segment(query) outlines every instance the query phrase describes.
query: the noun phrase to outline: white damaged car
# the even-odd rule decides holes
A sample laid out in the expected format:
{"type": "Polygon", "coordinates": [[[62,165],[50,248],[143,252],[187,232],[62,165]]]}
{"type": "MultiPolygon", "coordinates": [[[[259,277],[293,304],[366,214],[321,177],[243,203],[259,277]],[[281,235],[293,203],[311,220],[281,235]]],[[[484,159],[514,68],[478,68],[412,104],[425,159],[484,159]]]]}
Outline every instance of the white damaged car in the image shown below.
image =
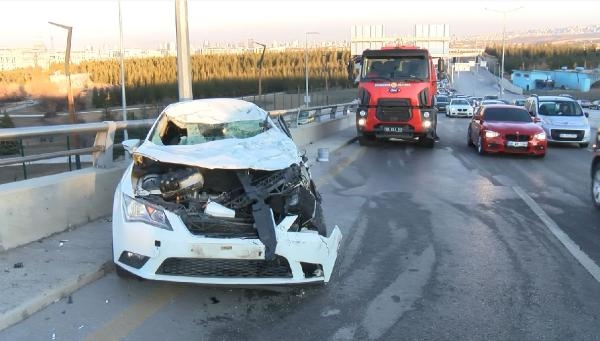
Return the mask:
{"type": "Polygon", "coordinates": [[[119,276],[135,275],[147,279],[193,283],[246,285],[263,284],[288,284],[314,282],[328,282],[333,270],[342,236],[338,227],[329,230],[324,223],[320,196],[311,177],[304,157],[300,156],[282,117],[273,119],[263,110],[252,103],[234,99],[204,99],[170,104],[159,116],[145,140],[127,140],[123,144],[133,158],[116,189],[113,212],[113,257],[119,276]]]}

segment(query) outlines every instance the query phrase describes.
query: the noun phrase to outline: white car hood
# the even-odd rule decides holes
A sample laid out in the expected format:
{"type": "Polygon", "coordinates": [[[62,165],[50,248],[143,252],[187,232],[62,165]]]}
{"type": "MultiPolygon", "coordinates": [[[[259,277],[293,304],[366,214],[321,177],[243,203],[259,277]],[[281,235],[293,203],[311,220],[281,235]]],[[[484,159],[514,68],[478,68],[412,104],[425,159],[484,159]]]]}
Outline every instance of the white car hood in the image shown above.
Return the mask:
{"type": "Polygon", "coordinates": [[[191,145],[157,145],[146,139],[133,154],[141,155],[158,161],[214,169],[244,169],[271,170],[283,169],[295,163],[299,163],[300,159],[297,148],[293,141],[277,129],[273,128],[251,138],[239,139],[234,138],[214,141],[191,145]]]}
{"type": "Polygon", "coordinates": [[[542,119],[546,124],[552,125],[563,126],[561,125],[570,126],[586,126],[589,124],[587,118],[584,116],[543,116],[542,119]]]}

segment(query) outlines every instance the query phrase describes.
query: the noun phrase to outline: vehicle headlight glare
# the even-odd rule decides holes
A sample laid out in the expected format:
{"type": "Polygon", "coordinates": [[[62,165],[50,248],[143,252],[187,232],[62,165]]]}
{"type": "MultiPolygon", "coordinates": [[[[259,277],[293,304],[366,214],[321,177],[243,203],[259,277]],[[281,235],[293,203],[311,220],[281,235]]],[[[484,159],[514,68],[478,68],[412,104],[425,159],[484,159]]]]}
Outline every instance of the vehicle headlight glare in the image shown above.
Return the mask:
{"type": "Polygon", "coordinates": [[[172,230],[172,229],[164,211],[155,206],[140,200],[131,197],[123,193],[123,200],[125,219],[130,222],[143,222],[167,230],[172,230]]]}
{"type": "Polygon", "coordinates": [[[430,128],[432,124],[431,121],[427,120],[424,120],[422,124],[423,128],[430,128]]]}
{"type": "Polygon", "coordinates": [[[366,112],[365,110],[361,110],[360,109],[359,114],[361,117],[365,117],[367,113],[366,112]]]}
{"type": "Polygon", "coordinates": [[[427,112],[423,112],[423,117],[425,118],[429,118],[430,117],[430,113],[426,111],[427,112]]]}
{"type": "Polygon", "coordinates": [[[540,140],[546,140],[546,133],[544,132],[540,132],[542,133],[535,134],[534,137],[535,139],[540,140]]]}
{"type": "Polygon", "coordinates": [[[360,126],[364,126],[366,122],[366,119],[364,118],[360,118],[358,121],[358,125],[360,126]]]}
{"type": "Polygon", "coordinates": [[[491,138],[498,137],[500,134],[498,132],[489,130],[486,130],[485,133],[485,137],[487,138],[491,138]]]}

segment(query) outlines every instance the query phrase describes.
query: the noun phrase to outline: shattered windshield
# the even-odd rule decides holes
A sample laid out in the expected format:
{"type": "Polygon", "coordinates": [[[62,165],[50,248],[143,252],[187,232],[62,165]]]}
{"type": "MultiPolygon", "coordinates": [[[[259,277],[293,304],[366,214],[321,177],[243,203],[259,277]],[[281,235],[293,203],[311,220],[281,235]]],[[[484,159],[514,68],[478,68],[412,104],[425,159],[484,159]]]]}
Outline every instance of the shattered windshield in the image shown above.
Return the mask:
{"type": "Polygon", "coordinates": [[[374,57],[364,58],[361,70],[361,78],[365,80],[375,80],[379,79],[391,81],[410,80],[410,79],[421,80],[426,80],[429,75],[427,58],[416,56],[404,57],[374,57]]]}
{"type": "Polygon", "coordinates": [[[218,140],[229,139],[243,139],[255,136],[267,130],[270,126],[267,120],[243,120],[216,124],[200,123],[186,123],[179,125],[170,120],[163,129],[156,129],[152,134],[150,139],[153,143],[161,145],[195,145],[218,140]]]}

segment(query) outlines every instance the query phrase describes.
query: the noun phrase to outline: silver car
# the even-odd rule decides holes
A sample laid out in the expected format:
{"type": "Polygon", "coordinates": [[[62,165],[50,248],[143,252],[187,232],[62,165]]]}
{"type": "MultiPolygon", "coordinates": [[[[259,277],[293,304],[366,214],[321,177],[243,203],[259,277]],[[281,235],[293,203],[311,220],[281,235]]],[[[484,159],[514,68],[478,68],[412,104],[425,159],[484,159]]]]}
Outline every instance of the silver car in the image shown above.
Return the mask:
{"type": "Polygon", "coordinates": [[[539,119],[539,122],[545,131],[549,142],[560,143],[577,143],[580,147],[584,148],[589,145],[591,136],[588,118],[588,114],[584,113],[580,105],[572,98],[561,96],[532,96],[526,100],[525,106],[531,114],[539,119]]]}

